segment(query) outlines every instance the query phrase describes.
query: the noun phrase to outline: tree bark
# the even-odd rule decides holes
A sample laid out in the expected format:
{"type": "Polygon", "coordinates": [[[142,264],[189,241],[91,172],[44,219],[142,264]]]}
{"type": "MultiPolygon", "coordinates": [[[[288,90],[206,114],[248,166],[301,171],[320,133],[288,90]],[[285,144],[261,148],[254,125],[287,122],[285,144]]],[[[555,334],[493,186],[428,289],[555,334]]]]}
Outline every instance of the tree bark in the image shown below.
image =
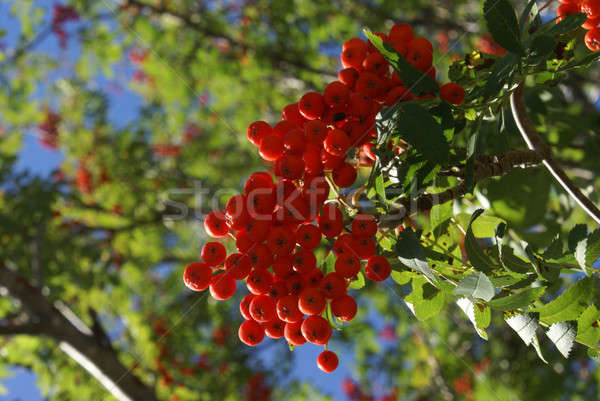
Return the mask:
{"type": "Polygon", "coordinates": [[[61,350],[74,360],[97,380],[119,401],[158,401],[154,390],[146,385],[119,361],[116,354],[110,348],[104,347],[98,342],[92,330],[72,313],[65,313],[65,307],[58,306],[45,297],[38,288],[33,286],[16,272],[6,267],[0,261],[0,285],[7,289],[10,295],[18,299],[36,322],[22,326],[18,326],[12,329],[0,327],[0,335],[23,334],[34,334],[46,336],[56,340],[61,350]],[[19,327],[28,329],[19,331],[19,327]]]}

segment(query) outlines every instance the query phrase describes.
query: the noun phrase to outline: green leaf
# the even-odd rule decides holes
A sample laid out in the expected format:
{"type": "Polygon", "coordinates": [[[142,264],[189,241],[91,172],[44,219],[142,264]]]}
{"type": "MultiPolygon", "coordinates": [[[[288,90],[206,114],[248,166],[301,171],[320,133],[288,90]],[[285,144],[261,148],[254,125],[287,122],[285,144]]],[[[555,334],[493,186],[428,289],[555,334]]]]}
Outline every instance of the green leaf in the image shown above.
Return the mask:
{"type": "MultiPolygon", "coordinates": [[[[476,238],[491,238],[495,236],[497,226],[500,224],[507,224],[504,220],[498,217],[486,215],[480,215],[477,219],[473,221],[471,225],[473,233],[476,238]]],[[[465,213],[461,213],[457,218],[460,221],[468,221],[469,215],[465,213]]]]}
{"type": "Polygon", "coordinates": [[[505,56],[495,62],[489,77],[488,77],[484,86],[473,93],[470,98],[479,96],[479,95],[483,96],[483,100],[486,100],[497,95],[509,81],[517,66],[520,59],[515,53],[507,53],[505,56]]]}
{"type": "Polygon", "coordinates": [[[561,354],[567,359],[572,348],[575,341],[576,335],[576,330],[575,326],[571,323],[565,322],[559,322],[552,324],[546,334],[548,337],[555,345],[561,354]]]}
{"type": "Polygon", "coordinates": [[[376,192],[379,198],[380,202],[382,202],[384,206],[387,206],[387,200],[386,196],[385,189],[383,174],[380,174],[376,177],[375,182],[375,186],[376,192]]]}
{"type": "Polygon", "coordinates": [[[478,326],[477,322],[475,309],[476,307],[472,301],[467,298],[462,298],[458,300],[457,299],[456,303],[467,316],[473,325],[478,335],[485,340],[488,340],[487,332],[478,326]]]}
{"type": "Polygon", "coordinates": [[[534,314],[527,313],[515,315],[505,320],[508,325],[516,332],[526,345],[530,345],[535,337],[535,333],[539,325],[538,321],[534,314]]]}
{"type": "Polygon", "coordinates": [[[325,259],[324,264],[325,274],[327,274],[335,271],[335,266],[336,258],[334,253],[330,252],[325,259]]]}
{"type": "Polygon", "coordinates": [[[600,312],[595,305],[590,305],[581,315],[577,322],[577,341],[585,344],[589,346],[592,346],[596,344],[600,341],[600,312]]]}
{"type": "Polygon", "coordinates": [[[394,116],[398,123],[396,129],[400,136],[409,143],[428,160],[442,164],[448,160],[449,154],[449,146],[443,132],[442,128],[425,108],[417,104],[411,103],[400,103],[394,116]]]}
{"type": "Polygon", "coordinates": [[[527,5],[522,12],[519,21],[519,29],[522,36],[526,25],[528,21],[535,17],[539,13],[537,5],[537,0],[530,0],[527,5]]]}
{"type": "Polygon", "coordinates": [[[570,320],[577,320],[581,314],[588,306],[593,294],[593,279],[589,278],[585,278],[580,280],[574,285],[570,287],[562,294],[557,298],[551,302],[536,309],[540,314],[540,320],[548,324],[570,320]]]}
{"type": "Polygon", "coordinates": [[[399,75],[405,87],[409,89],[411,93],[419,94],[428,93],[434,95],[439,92],[439,86],[436,81],[416,68],[402,55],[398,53],[388,44],[383,42],[383,39],[372,33],[369,29],[364,29],[364,33],[375,47],[386,59],[399,75]]]}
{"type": "Polygon", "coordinates": [[[587,237],[587,225],[583,224],[578,224],[569,232],[568,239],[568,248],[570,252],[574,252],[579,242],[587,237]]]}
{"type": "Polygon", "coordinates": [[[542,353],[541,348],[539,344],[539,341],[536,335],[534,335],[532,341],[532,345],[534,348],[538,356],[544,363],[548,364],[548,362],[544,357],[542,353]]]}
{"type": "Polygon", "coordinates": [[[483,213],[483,209],[478,209],[473,214],[465,238],[465,249],[467,256],[474,268],[488,274],[492,272],[496,267],[491,260],[483,251],[479,246],[473,233],[472,226],[474,221],[483,213]]]}
{"type": "Polygon", "coordinates": [[[490,301],[495,295],[495,289],[489,278],[484,274],[480,272],[476,272],[465,277],[460,281],[454,291],[455,294],[460,295],[465,295],[486,301],[490,301]]]}
{"type": "Polygon", "coordinates": [[[407,271],[400,271],[392,270],[391,275],[392,279],[398,284],[403,285],[408,284],[413,277],[414,273],[407,271]]]}
{"type": "Polygon", "coordinates": [[[580,27],[587,19],[587,15],[584,13],[574,14],[568,15],[562,19],[559,23],[549,22],[551,25],[550,29],[547,30],[547,33],[553,35],[562,34],[570,32],[580,27]]]}
{"type": "MultiPolygon", "coordinates": [[[[432,207],[430,211],[430,221],[431,229],[435,235],[436,230],[435,229],[450,219],[453,215],[453,206],[452,202],[446,202],[441,204],[437,204],[432,207]]],[[[440,235],[440,233],[437,234],[436,237],[440,235]]]]}
{"type": "Polygon", "coordinates": [[[483,330],[489,326],[491,322],[491,309],[484,304],[478,303],[474,303],[474,314],[476,325],[478,328],[483,330]]]}
{"type": "Polygon", "coordinates": [[[600,257],[600,229],[597,229],[590,234],[587,239],[586,248],[585,258],[585,262],[590,268],[600,257]]]}
{"type": "Polygon", "coordinates": [[[429,319],[439,314],[445,304],[446,296],[444,292],[440,291],[424,279],[420,278],[418,279],[414,279],[412,283],[413,291],[404,300],[411,305],[411,309],[417,318],[422,321],[429,319]]]}
{"type": "Polygon", "coordinates": [[[353,289],[358,290],[364,287],[365,285],[365,280],[364,276],[362,272],[359,272],[356,277],[356,279],[350,282],[349,287],[349,288],[353,289]]]}
{"type": "Polygon", "coordinates": [[[497,43],[504,48],[509,51],[522,55],[524,54],[523,49],[521,44],[519,28],[514,8],[508,0],[486,0],[483,7],[484,15],[489,31],[497,43]]]}
{"type": "Polygon", "coordinates": [[[533,38],[529,49],[531,61],[535,63],[538,63],[547,56],[554,52],[557,42],[552,36],[546,35],[538,35],[533,38]]]}
{"type": "Polygon", "coordinates": [[[567,70],[581,67],[585,67],[596,61],[600,58],[600,50],[595,52],[589,53],[580,59],[574,60],[570,62],[564,66],[559,69],[559,71],[563,71],[567,70]]]}
{"type": "Polygon", "coordinates": [[[530,288],[518,293],[494,299],[487,303],[491,308],[506,311],[514,310],[528,306],[543,295],[546,289],[545,287],[539,287],[535,288],[530,288]]]}
{"type": "Polygon", "coordinates": [[[439,282],[433,271],[430,267],[425,257],[423,248],[415,232],[410,228],[406,228],[399,234],[396,249],[397,258],[406,266],[415,270],[424,275],[429,282],[435,286],[439,282]]]}

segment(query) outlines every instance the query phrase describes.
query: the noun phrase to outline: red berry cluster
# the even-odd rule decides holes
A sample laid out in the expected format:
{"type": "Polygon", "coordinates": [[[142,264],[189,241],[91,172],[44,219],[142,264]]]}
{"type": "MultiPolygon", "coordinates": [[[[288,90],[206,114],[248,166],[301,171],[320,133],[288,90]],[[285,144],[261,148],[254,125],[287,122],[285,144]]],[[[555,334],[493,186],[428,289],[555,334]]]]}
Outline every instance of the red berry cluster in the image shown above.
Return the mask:
{"type": "MultiPolygon", "coordinates": [[[[254,122],[248,127],[247,136],[264,160],[273,163],[272,173],[258,172],[251,174],[245,184],[244,193],[233,196],[227,203],[224,211],[212,211],[204,221],[205,230],[213,238],[233,237],[238,252],[228,256],[224,245],[218,242],[207,242],[202,249],[202,262],[189,264],[184,273],[184,282],[192,291],[208,290],[214,299],[223,300],[232,297],[236,290],[236,280],[244,280],[250,293],[240,303],[240,312],[246,320],[239,329],[240,340],[250,346],[258,345],[266,336],[277,339],[284,337],[290,345],[298,346],[308,342],[326,347],[332,333],[330,323],[322,316],[328,306],[336,318],[346,322],[353,319],[357,311],[357,305],[353,297],[347,294],[349,284],[363,268],[367,278],[377,282],[385,280],[392,272],[387,258],[376,255],[375,235],[378,230],[376,219],[369,214],[356,214],[350,224],[344,223],[344,214],[338,205],[328,202],[330,186],[346,188],[353,185],[357,177],[356,165],[346,160],[350,150],[367,144],[375,137],[374,120],[384,104],[388,106],[415,98],[373,45],[358,38],[352,38],[343,45],[341,61],[344,68],[338,74],[339,79],[327,85],[323,93],[307,92],[298,102],[284,107],[281,120],[273,126],[263,121],[254,122]],[[318,266],[314,250],[321,246],[323,236],[329,239],[336,258],[334,271],[325,274],[318,266]]],[[[407,24],[395,24],[388,35],[377,33],[420,70],[434,77],[432,44],[426,39],[414,36],[412,28],[407,24]]],[[[464,90],[456,83],[441,86],[441,98],[460,105],[464,98],[464,90]]],[[[317,364],[324,372],[332,372],[339,365],[336,353],[326,350],[318,356],[317,364]]]]}
{"type": "Polygon", "coordinates": [[[600,50],[600,28],[598,27],[600,24],[600,0],[560,0],[561,4],[557,10],[557,23],[563,20],[566,16],[579,13],[584,13],[587,15],[587,19],[581,26],[588,31],[585,36],[585,43],[589,50],[594,51],[600,50]]]}
{"type": "Polygon", "coordinates": [[[153,146],[152,150],[155,155],[161,157],[176,157],[180,155],[181,151],[181,146],[177,145],[167,144],[158,144],[153,146]]]}
{"type": "Polygon", "coordinates": [[[52,31],[57,35],[61,49],[66,47],[67,36],[66,32],[63,27],[64,23],[68,21],[74,21],[79,19],[79,16],[77,12],[74,7],[70,6],[59,5],[55,5],[53,10],[52,27],[52,31]]]}
{"type": "Polygon", "coordinates": [[[46,110],[45,115],[44,121],[38,125],[39,136],[39,140],[40,144],[50,149],[56,149],[58,145],[58,135],[59,137],[58,126],[61,121],[61,116],[58,114],[50,110],[46,110]]]}

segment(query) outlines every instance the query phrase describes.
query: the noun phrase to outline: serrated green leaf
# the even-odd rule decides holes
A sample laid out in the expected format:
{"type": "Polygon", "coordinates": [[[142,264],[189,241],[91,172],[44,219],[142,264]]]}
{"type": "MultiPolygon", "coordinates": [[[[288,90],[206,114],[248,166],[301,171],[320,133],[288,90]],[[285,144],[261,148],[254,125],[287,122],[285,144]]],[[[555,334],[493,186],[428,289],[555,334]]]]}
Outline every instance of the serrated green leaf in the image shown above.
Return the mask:
{"type": "Polygon", "coordinates": [[[515,315],[505,320],[508,325],[516,332],[526,345],[530,345],[535,337],[535,333],[539,325],[537,318],[533,314],[526,313],[522,314],[515,315]]]}
{"type": "Polygon", "coordinates": [[[549,22],[550,28],[546,32],[552,35],[562,34],[570,32],[580,27],[587,19],[587,15],[584,13],[578,13],[565,16],[559,23],[549,22]]]}
{"type": "Polygon", "coordinates": [[[590,305],[581,315],[577,322],[577,341],[585,344],[589,346],[592,346],[596,344],[600,341],[600,312],[595,305],[590,305]]]}
{"type": "Polygon", "coordinates": [[[383,42],[382,38],[374,34],[369,30],[365,28],[364,32],[367,37],[375,47],[386,59],[395,70],[403,82],[405,87],[407,87],[411,93],[420,94],[427,93],[435,95],[439,90],[439,85],[430,77],[416,68],[402,55],[397,52],[388,44],[383,42]]]}
{"type": "Polygon", "coordinates": [[[487,303],[491,308],[506,311],[514,310],[528,306],[543,295],[546,289],[545,287],[539,287],[535,288],[530,288],[518,293],[494,299],[487,303]]]}
{"type": "Polygon", "coordinates": [[[478,209],[473,214],[465,238],[465,250],[468,258],[474,268],[485,273],[491,273],[495,268],[495,266],[487,255],[483,251],[480,247],[473,233],[472,226],[473,222],[483,213],[483,209],[478,209]]]}
{"type": "Polygon", "coordinates": [[[581,314],[588,306],[593,294],[593,279],[589,278],[585,278],[580,280],[574,285],[570,287],[562,294],[557,298],[551,302],[540,307],[534,310],[540,314],[540,320],[548,324],[564,321],[573,320],[577,320],[581,314]]]}
{"type": "Polygon", "coordinates": [[[484,274],[480,272],[476,272],[465,277],[460,281],[454,291],[455,294],[460,295],[465,295],[486,301],[490,301],[495,295],[495,289],[489,278],[484,274]]]}
{"type": "Polygon", "coordinates": [[[412,278],[413,273],[406,271],[398,271],[394,270],[390,273],[392,278],[397,284],[403,285],[408,284],[412,278]]]}
{"type": "Polygon", "coordinates": [[[521,44],[519,28],[514,8],[508,0],[486,0],[483,7],[484,15],[488,29],[495,41],[501,46],[507,50],[519,54],[523,56],[524,52],[521,44]]]}
{"type": "Polygon", "coordinates": [[[572,348],[575,341],[576,335],[576,329],[574,324],[567,322],[558,322],[553,324],[552,324],[546,334],[548,337],[555,345],[561,354],[567,359],[572,348]]]}
{"type": "Polygon", "coordinates": [[[581,58],[570,62],[564,66],[559,69],[559,71],[565,71],[571,69],[582,67],[585,67],[594,62],[600,59],[600,51],[596,51],[588,54],[581,58]]]}
{"type": "Polygon", "coordinates": [[[587,237],[587,225],[583,224],[578,224],[569,232],[568,239],[568,248],[570,252],[574,252],[578,243],[582,240],[587,237]]]}
{"type": "Polygon", "coordinates": [[[556,47],[557,43],[556,39],[549,35],[536,35],[533,39],[529,48],[530,61],[538,63],[545,57],[553,53],[556,47]]]}
{"type": "Polygon", "coordinates": [[[522,36],[525,27],[527,23],[530,19],[538,14],[537,0],[530,0],[527,5],[522,12],[519,21],[519,28],[522,36]]]}
{"type": "Polygon", "coordinates": [[[433,271],[430,267],[425,257],[422,245],[421,245],[416,234],[411,228],[407,228],[400,233],[396,245],[396,254],[401,263],[411,268],[424,275],[429,282],[435,286],[437,284],[438,280],[433,271]]]}
{"type": "Polygon", "coordinates": [[[478,327],[476,319],[475,310],[476,307],[472,301],[467,298],[462,298],[456,301],[457,304],[466,315],[473,325],[478,335],[485,340],[488,340],[488,337],[486,331],[478,327]]]}
{"type": "Polygon", "coordinates": [[[356,277],[356,279],[350,282],[349,287],[349,288],[357,290],[363,288],[365,285],[365,280],[364,276],[362,272],[359,272],[356,277]]]}
{"type": "Polygon", "coordinates": [[[474,314],[476,325],[478,328],[483,330],[489,326],[491,322],[491,309],[487,306],[483,304],[477,303],[474,306],[474,314]]]}

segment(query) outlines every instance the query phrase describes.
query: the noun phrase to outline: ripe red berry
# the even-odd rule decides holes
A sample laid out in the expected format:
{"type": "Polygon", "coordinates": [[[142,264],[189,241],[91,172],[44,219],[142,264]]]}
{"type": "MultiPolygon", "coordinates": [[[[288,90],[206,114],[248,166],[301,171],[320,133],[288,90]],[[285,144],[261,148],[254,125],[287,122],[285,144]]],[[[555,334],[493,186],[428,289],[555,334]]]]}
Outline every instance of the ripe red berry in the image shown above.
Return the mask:
{"type": "Polygon", "coordinates": [[[299,346],[305,344],[307,340],[303,335],[302,328],[303,320],[293,323],[286,323],[284,330],[284,336],[288,343],[295,346],[299,346]]]}
{"type": "Polygon", "coordinates": [[[280,157],[284,149],[283,145],[283,141],[281,137],[271,134],[264,137],[261,142],[259,149],[259,153],[262,158],[267,161],[273,161],[280,157]]]}
{"type": "Polygon", "coordinates": [[[204,262],[210,266],[216,266],[223,263],[227,255],[224,245],[218,242],[206,242],[201,251],[201,257],[204,262]]]}
{"type": "Polygon", "coordinates": [[[303,192],[304,197],[310,205],[321,205],[329,197],[330,189],[329,185],[323,176],[317,176],[316,177],[306,180],[304,185],[303,192]]]}
{"type": "Polygon", "coordinates": [[[292,231],[287,227],[283,226],[281,227],[274,227],[269,233],[267,237],[267,244],[269,249],[276,255],[286,255],[291,253],[294,248],[296,243],[296,239],[293,231],[292,231]]]}
{"type": "Polygon", "coordinates": [[[331,310],[334,316],[345,322],[349,322],[356,316],[357,310],[357,304],[353,297],[349,295],[343,295],[335,299],[331,303],[331,310]]]}
{"type": "Polygon", "coordinates": [[[393,88],[387,93],[386,97],[385,102],[387,106],[392,106],[398,102],[409,101],[413,99],[412,95],[407,88],[402,85],[398,85],[393,88]]]}
{"type": "Polygon", "coordinates": [[[336,207],[330,204],[324,206],[322,211],[319,215],[317,219],[317,223],[322,233],[327,237],[331,238],[335,237],[340,234],[343,228],[343,215],[341,211],[336,207]]]}
{"type": "Polygon", "coordinates": [[[307,284],[305,279],[303,275],[297,272],[293,272],[286,280],[286,285],[290,294],[297,295],[305,288],[307,284]]]}
{"type": "Polygon", "coordinates": [[[357,46],[353,45],[355,46],[350,46],[344,49],[341,55],[341,61],[344,68],[347,68],[351,67],[359,71],[362,69],[362,65],[363,61],[367,54],[366,46],[357,46]]]}
{"type": "Polygon", "coordinates": [[[324,276],[323,272],[318,268],[314,268],[313,270],[305,274],[304,277],[306,284],[307,287],[318,287],[320,284],[324,276]]]}
{"type": "Polygon", "coordinates": [[[368,71],[380,76],[385,75],[389,73],[389,65],[381,53],[377,52],[369,55],[363,60],[363,67],[365,71],[368,71]]]}
{"type": "Polygon", "coordinates": [[[229,228],[227,224],[227,219],[224,213],[220,211],[213,211],[207,215],[204,221],[204,227],[208,235],[214,238],[219,238],[223,237],[228,234],[229,228]]]}
{"type": "Polygon", "coordinates": [[[294,295],[288,295],[279,299],[276,304],[276,311],[277,315],[281,320],[285,322],[290,323],[301,322],[303,315],[298,306],[298,296],[294,295]]]}
{"type": "Polygon", "coordinates": [[[580,8],[581,12],[585,13],[591,18],[595,18],[600,17],[600,0],[582,0],[580,8]]]}
{"type": "Polygon", "coordinates": [[[247,294],[240,303],[240,312],[242,316],[245,320],[251,320],[252,318],[250,314],[250,304],[253,299],[256,296],[253,294],[247,294]]]}
{"type": "Polygon", "coordinates": [[[321,232],[318,227],[312,224],[302,224],[296,232],[296,242],[304,249],[311,250],[315,248],[320,244],[322,236],[321,232]]]}
{"type": "Polygon", "coordinates": [[[320,315],[324,310],[326,306],[326,299],[322,291],[317,288],[313,287],[311,288],[307,288],[302,291],[299,296],[298,304],[299,310],[303,313],[307,315],[320,315]]]}
{"type": "MultiPolygon", "coordinates": [[[[298,155],[302,155],[305,149],[306,145],[304,131],[297,129],[295,129],[290,131],[285,134],[283,139],[285,151],[289,154],[298,155]]],[[[306,131],[306,125],[305,128],[306,131]]]]}
{"type": "Polygon", "coordinates": [[[268,270],[264,269],[256,269],[251,271],[246,281],[246,286],[250,292],[256,295],[267,294],[269,291],[273,283],[273,276],[268,270]]]}
{"type": "Polygon", "coordinates": [[[291,180],[296,180],[302,178],[304,172],[305,166],[303,159],[301,157],[294,155],[286,155],[282,156],[275,161],[274,167],[275,175],[281,177],[291,180]]]}
{"type": "Polygon", "coordinates": [[[225,268],[226,272],[232,276],[236,280],[242,280],[247,277],[251,270],[251,264],[250,260],[247,255],[245,255],[238,253],[232,253],[225,261],[225,268]]]}
{"type": "Polygon", "coordinates": [[[264,338],[265,331],[258,322],[252,320],[248,320],[242,323],[238,331],[238,335],[241,341],[245,344],[249,346],[254,346],[259,344],[264,338]]]}
{"type": "MultiPolygon", "coordinates": [[[[257,242],[261,242],[265,240],[271,228],[271,224],[270,221],[262,220],[263,219],[251,219],[246,226],[245,232],[252,241],[257,242]]],[[[258,217],[262,217],[262,215],[258,215],[258,217]]]]}
{"type": "Polygon", "coordinates": [[[274,259],[273,254],[269,248],[265,244],[261,243],[257,244],[250,249],[247,254],[251,264],[255,269],[268,269],[272,264],[274,259]]]}
{"type": "Polygon", "coordinates": [[[308,316],[303,322],[301,326],[301,330],[304,337],[309,342],[318,345],[325,345],[329,340],[332,334],[332,329],[328,321],[322,317],[312,315],[314,316],[308,316]]]}
{"type": "Polygon", "coordinates": [[[593,51],[597,51],[600,50],[600,28],[595,28],[591,30],[586,33],[585,38],[585,43],[589,50],[593,51]]]}
{"type": "Polygon", "coordinates": [[[413,39],[414,35],[412,27],[406,23],[396,23],[391,29],[389,35],[390,40],[394,41],[395,40],[399,40],[399,41],[408,43],[413,39]]]}
{"type": "Polygon", "coordinates": [[[328,133],[324,141],[324,147],[326,151],[330,154],[334,156],[341,156],[345,155],[348,150],[351,146],[350,140],[347,134],[343,131],[339,129],[334,129],[328,133]]]}
{"type": "Polygon", "coordinates": [[[322,96],[317,92],[307,92],[301,99],[298,105],[299,110],[303,117],[309,120],[313,120],[321,117],[325,109],[325,104],[322,96]]]}
{"type": "Polygon", "coordinates": [[[273,127],[273,134],[280,137],[281,138],[283,138],[285,134],[286,133],[292,130],[300,128],[297,124],[291,121],[283,120],[282,120],[273,127]]]}
{"type": "MultiPolygon", "coordinates": [[[[325,104],[335,111],[338,112],[345,110],[349,102],[351,93],[349,87],[343,83],[338,81],[334,81],[327,86],[324,91],[323,97],[325,104]]],[[[351,69],[357,76],[356,70],[351,69]]]]}
{"type": "Polygon", "coordinates": [[[347,68],[340,70],[338,73],[338,78],[340,82],[341,82],[349,88],[353,87],[358,77],[358,71],[353,68],[347,68]]]}
{"type": "Polygon", "coordinates": [[[321,280],[320,287],[323,291],[325,295],[328,299],[335,299],[345,294],[347,290],[347,286],[345,281],[343,277],[337,273],[333,272],[328,274],[321,280]]]}
{"type": "Polygon", "coordinates": [[[292,256],[292,260],[293,266],[298,273],[304,274],[309,272],[316,267],[316,258],[314,254],[311,250],[303,249],[298,249],[292,256]]]}
{"type": "Polygon", "coordinates": [[[388,278],[391,273],[391,266],[389,262],[385,257],[381,256],[372,256],[367,262],[365,270],[365,274],[367,278],[373,281],[378,282],[383,281],[388,278]]]}
{"type": "Polygon", "coordinates": [[[253,319],[260,323],[265,322],[270,322],[276,318],[276,307],[275,303],[273,299],[267,295],[257,295],[251,300],[249,311],[252,318],[253,319]]]}
{"type": "Polygon", "coordinates": [[[192,291],[202,291],[206,289],[209,285],[212,279],[213,272],[209,265],[202,263],[197,262],[191,264],[186,267],[183,277],[185,285],[192,291]]]}
{"type": "Polygon", "coordinates": [[[279,339],[283,337],[286,323],[276,318],[272,321],[267,323],[263,326],[265,334],[269,337],[275,339],[279,339]]]}
{"type": "Polygon", "coordinates": [[[358,236],[352,233],[354,245],[353,249],[356,255],[361,259],[367,259],[374,255],[376,251],[376,245],[371,236],[358,236]]]}
{"type": "Polygon", "coordinates": [[[268,294],[275,302],[277,301],[284,296],[288,295],[288,292],[286,284],[284,281],[280,281],[278,280],[283,280],[279,277],[275,276],[274,278],[274,282],[270,289],[268,294]]]}
{"type": "Polygon", "coordinates": [[[293,273],[292,260],[290,255],[281,255],[276,257],[272,265],[273,269],[273,273],[280,278],[285,279],[289,277],[293,273]]]}
{"type": "Polygon", "coordinates": [[[377,232],[377,223],[375,217],[369,214],[358,214],[354,216],[352,224],[352,233],[359,236],[374,236],[377,232]]]}
{"type": "Polygon", "coordinates": [[[308,120],[301,114],[297,102],[292,104],[288,105],[283,109],[282,114],[282,119],[287,120],[294,123],[298,127],[303,127],[308,120]]]}
{"type": "Polygon", "coordinates": [[[259,146],[263,138],[268,135],[272,134],[272,127],[267,123],[263,121],[256,121],[248,126],[247,133],[248,140],[255,146],[259,146]]]}
{"type": "Polygon", "coordinates": [[[242,194],[238,194],[229,199],[226,205],[225,210],[225,214],[228,220],[228,224],[230,228],[234,230],[238,230],[245,227],[250,217],[247,208],[247,200],[246,196],[242,194]]]}
{"type": "Polygon", "coordinates": [[[349,187],[353,185],[357,177],[357,172],[355,168],[351,164],[343,162],[340,166],[335,168],[332,172],[332,177],[335,184],[341,188],[345,188],[349,187]]]}
{"type": "Polygon", "coordinates": [[[413,38],[408,44],[408,50],[406,58],[414,66],[421,71],[425,72],[432,66],[433,56],[433,48],[430,42],[423,38],[413,38]]]}
{"type": "Polygon", "coordinates": [[[209,288],[210,293],[213,298],[217,300],[224,300],[232,297],[236,290],[236,283],[234,278],[230,275],[226,273],[222,273],[217,275],[212,278],[209,288]]]}
{"type": "Polygon", "coordinates": [[[461,105],[464,100],[465,96],[465,92],[463,88],[458,84],[450,82],[452,83],[447,83],[441,86],[440,91],[440,97],[445,100],[456,105],[461,105]]]}
{"type": "Polygon", "coordinates": [[[252,241],[248,235],[245,230],[239,230],[235,237],[236,245],[237,250],[241,253],[247,253],[254,245],[254,241],[252,241]]]}
{"type": "Polygon", "coordinates": [[[337,369],[339,362],[337,355],[331,351],[322,351],[317,358],[317,365],[322,371],[326,373],[330,373],[337,369]]]}
{"type": "Polygon", "coordinates": [[[261,192],[267,193],[266,190],[275,188],[275,184],[270,174],[266,172],[255,172],[250,175],[245,184],[245,192],[247,196],[253,193],[257,190],[264,190],[261,192]]]}
{"type": "Polygon", "coordinates": [[[355,85],[355,91],[361,94],[363,94],[372,98],[376,98],[384,91],[385,87],[384,81],[380,77],[375,74],[371,72],[365,71],[360,74],[355,85]]]}
{"type": "Polygon", "coordinates": [[[353,255],[349,253],[345,253],[345,254],[338,256],[335,263],[335,272],[339,274],[342,278],[351,278],[357,275],[361,268],[361,264],[359,259],[353,255]]]}
{"type": "Polygon", "coordinates": [[[327,134],[327,125],[320,120],[312,120],[307,123],[304,128],[304,136],[306,140],[310,143],[321,145],[327,134]]]}
{"type": "Polygon", "coordinates": [[[333,245],[332,249],[336,256],[339,256],[345,254],[350,254],[356,256],[357,255],[353,248],[354,246],[354,240],[351,234],[343,234],[338,236],[333,245]]]}
{"type": "Polygon", "coordinates": [[[343,43],[342,50],[345,50],[350,47],[356,47],[361,48],[366,52],[368,48],[367,45],[364,40],[361,39],[356,37],[354,37],[350,39],[343,43]]]}

